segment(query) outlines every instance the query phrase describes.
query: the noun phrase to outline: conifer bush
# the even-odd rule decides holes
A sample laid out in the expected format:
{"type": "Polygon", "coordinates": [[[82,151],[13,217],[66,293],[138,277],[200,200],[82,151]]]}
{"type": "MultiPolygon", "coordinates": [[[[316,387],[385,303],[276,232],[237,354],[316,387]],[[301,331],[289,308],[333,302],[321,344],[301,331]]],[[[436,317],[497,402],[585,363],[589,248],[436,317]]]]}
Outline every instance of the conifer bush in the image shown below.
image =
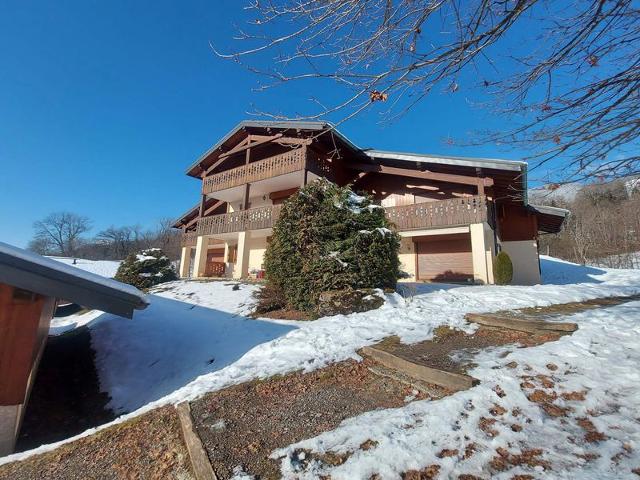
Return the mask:
{"type": "Polygon", "coordinates": [[[495,280],[496,284],[501,285],[505,285],[510,284],[513,278],[513,267],[512,262],[509,256],[505,251],[501,251],[495,258],[494,263],[494,272],[495,280]]]}
{"type": "Polygon", "coordinates": [[[280,299],[280,309],[284,307],[313,313],[322,292],[337,290],[376,288],[394,288],[400,275],[398,254],[400,243],[400,236],[392,230],[383,208],[373,203],[370,197],[357,195],[348,187],[339,187],[323,178],[308,185],[287,200],[284,204],[267,248],[264,261],[267,285],[271,292],[270,298],[280,299]]]}
{"type": "Polygon", "coordinates": [[[160,248],[151,248],[142,251],[137,254],[130,254],[120,265],[115,275],[114,279],[134,286],[140,289],[147,289],[157,284],[178,279],[177,275],[169,259],[160,248]]]}

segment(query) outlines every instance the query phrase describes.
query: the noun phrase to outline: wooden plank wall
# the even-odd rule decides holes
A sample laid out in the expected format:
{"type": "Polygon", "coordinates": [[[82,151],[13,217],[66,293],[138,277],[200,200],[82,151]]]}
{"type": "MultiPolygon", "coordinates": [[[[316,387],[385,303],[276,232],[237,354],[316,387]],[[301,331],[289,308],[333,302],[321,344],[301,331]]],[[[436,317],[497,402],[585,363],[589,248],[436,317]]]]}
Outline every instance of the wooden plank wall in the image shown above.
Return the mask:
{"type": "Polygon", "coordinates": [[[24,291],[5,284],[0,284],[0,405],[16,405],[24,403],[28,395],[29,385],[47,337],[51,318],[56,304],[55,299],[24,291]]]}

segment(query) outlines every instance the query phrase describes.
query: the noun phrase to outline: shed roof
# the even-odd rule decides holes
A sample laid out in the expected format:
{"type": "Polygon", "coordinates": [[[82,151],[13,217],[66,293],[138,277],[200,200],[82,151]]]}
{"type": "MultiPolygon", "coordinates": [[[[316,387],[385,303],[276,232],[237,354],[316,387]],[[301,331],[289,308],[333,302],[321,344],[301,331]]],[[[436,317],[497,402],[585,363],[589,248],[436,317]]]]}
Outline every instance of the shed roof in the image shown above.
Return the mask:
{"type": "Polygon", "coordinates": [[[562,208],[537,205],[530,205],[527,207],[537,215],[538,219],[538,227],[540,231],[547,233],[558,233],[561,229],[565,219],[570,213],[570,211],[562,208]]]}
{"type": "Polygon", "coordinates": [[[133,310],[146,308],[149,303],[145,294],[132,286],[88,272],[16,247],[0,241],[0,282],[43,295],[68,300],[81,305],[129,318],[133,316],[133,310]]]}

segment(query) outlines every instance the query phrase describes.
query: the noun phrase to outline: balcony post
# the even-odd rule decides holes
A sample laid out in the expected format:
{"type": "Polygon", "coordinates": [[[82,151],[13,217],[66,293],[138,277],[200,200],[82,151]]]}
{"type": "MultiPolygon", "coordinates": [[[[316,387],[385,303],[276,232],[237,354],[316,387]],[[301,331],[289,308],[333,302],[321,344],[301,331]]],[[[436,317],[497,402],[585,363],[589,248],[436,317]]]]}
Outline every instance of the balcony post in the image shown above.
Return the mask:
{"type": "Polygon", "coordinates": [[[190,266],[191,258],[191,247],[183,246],[181,250],[180,271],[179,273],[181,278],[187,278],[189,275],[190,266]]]}
{"type": "Polygon", "coordinates": [[[193,277],[197,278],[205,276],[207,255],[208,245],[208,237],[201,235],[197,237],[195,255],[193,273],[193,277]]]}
{"type": "Polygon", "coordinates": [[[237,279],[248,278],[249,255],[250,249],[249,250],[250,231],[241,231],[238,235],[237,257],[235,267],[233,271],[233,278],[237,279]]]}
{"type": "Polygon", "coordinates": [[[472,253],[472,258],[474,274],[474,280],[479,283],[490,284],[494,284],[493,267],[493,259],[495,254],[492,228],[485,222],[480,223],[474,223],[470,225],[470,230],[472,253]]]}
{"type": "MultiPolygon", "coordinates": [[[[242,209],[246,211],[249,207],[250,184],[251,183],[246,183],[245,185],[245,189],[243,201],[243,205],[242,209]]],[[[245,165],[248,165],[250,162],[250,156],[251,148],[247,148],[245,156],[245,165]]]]}

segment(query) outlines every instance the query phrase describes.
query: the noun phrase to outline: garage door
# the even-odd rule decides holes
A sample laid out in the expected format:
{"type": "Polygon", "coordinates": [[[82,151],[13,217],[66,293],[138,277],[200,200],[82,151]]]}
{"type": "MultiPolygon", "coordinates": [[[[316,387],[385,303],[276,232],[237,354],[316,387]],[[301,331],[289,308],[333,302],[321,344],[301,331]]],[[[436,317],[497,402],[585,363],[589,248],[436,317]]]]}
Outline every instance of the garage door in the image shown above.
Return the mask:
{"type": "Polygon", "coordinates": [[[458,282],[473,279],[473,268],[470,233],[463,234],[439,235],[428,237],[422,237],[416,241],[417,263],[417,279],[422,280],[448,282],[458,282]]]}

